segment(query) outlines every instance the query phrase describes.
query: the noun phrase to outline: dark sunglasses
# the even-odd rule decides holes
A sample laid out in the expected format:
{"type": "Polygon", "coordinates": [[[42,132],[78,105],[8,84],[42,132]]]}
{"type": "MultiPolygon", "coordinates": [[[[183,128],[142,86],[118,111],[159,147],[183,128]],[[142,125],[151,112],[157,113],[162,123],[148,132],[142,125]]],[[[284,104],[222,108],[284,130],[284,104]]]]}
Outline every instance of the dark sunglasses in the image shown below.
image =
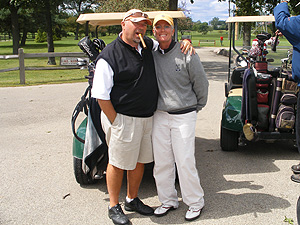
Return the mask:
{"type": "Polygon", "coordinates": [[[148,18],[148,14],[140,12],[134,12],[136,13],[132,13],[127,16],[123,19],[123,21],[127,18],[132,16],[133,17],[141,17],[148,18]]]}

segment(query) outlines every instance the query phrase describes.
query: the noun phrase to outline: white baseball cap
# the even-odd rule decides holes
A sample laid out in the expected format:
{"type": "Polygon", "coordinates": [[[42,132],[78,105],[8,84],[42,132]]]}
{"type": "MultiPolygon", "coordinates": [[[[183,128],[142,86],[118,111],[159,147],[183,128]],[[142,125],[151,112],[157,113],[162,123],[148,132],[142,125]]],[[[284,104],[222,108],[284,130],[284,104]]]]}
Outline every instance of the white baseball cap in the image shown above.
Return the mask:
{"type": "Polygon", "coordinates": [[[151,25],[152,23],[150,19],[149,19],[147,14],[138,9],[132,9],[130,10],[125,13],[122,21],[129,20],[133,22],[138,22],[143,21],[147,22],[148,25],[151,25]]]}

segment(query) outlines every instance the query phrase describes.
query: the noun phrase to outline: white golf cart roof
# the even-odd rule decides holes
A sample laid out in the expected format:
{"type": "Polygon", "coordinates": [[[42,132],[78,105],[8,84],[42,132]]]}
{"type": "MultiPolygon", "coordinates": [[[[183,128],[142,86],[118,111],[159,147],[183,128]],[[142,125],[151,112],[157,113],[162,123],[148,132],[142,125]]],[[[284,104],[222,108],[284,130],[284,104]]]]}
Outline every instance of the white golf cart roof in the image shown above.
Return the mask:
{"type": "Polygon", "coordinates": [[[274,22],[275,20],[274,16],[237,16],[233,17],[229,17],[226,21],[226,23],[243,22],[274,22]]]}
{"type": "MultiPolygon", "coordinates": [[[[87,22],[92,25],[95,26],[100,25],[98,26],[103,26],[120,25],[125,13],[126,12],[116,12],[112,13],[93,13],[81,14],[76,21],[77,22],[81,24],[85,24],[87,22]]],[[[148,14],[150,20],[153,22],[154,18],[157,14],[165,13],[169,15],[173,18],[186,18],[186,17],[182,11],[147,11],[149,12],[144,12],[148,14]]]]}

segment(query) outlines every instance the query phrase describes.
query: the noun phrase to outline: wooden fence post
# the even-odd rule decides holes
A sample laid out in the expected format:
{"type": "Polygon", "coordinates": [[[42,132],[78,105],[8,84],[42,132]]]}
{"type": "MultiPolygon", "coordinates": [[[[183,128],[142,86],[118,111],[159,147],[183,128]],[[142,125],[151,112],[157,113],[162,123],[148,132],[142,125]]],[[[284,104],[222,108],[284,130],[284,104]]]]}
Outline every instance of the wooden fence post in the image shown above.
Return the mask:
{"type": "Polygon", "coordinates": [[[18,50],[19,60],[19,68],[20,80],[20,84],[25,84],[25,67],[24,56],[24,52],[23,48],[19,48],[18,50]]]}

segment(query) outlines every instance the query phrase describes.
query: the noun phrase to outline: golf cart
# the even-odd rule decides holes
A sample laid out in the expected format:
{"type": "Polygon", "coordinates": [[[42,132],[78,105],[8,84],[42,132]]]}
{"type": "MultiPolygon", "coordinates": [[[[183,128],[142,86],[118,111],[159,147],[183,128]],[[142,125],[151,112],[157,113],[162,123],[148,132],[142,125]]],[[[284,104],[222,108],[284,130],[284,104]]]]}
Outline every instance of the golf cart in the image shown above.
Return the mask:
{"type": "Polygon", "coordinates": [[[181,34],[181,40],[187,39],[188,40],[192,43],[192,34],[190,30],[182,30],[181,32],[182,36],[181,34]]]}
{"type": "Polygon", "coordinates": [[[228,79],[225,85],[225,101],[223,106],[221,123],[220,138],[220,145],[223,151],[235,151],[240,146],[244,145],[247,141],[268,140],[279,140],[295,139],[295,106],[297,99],[298,89],[297,85],[292,79],[289,59],[283,59],[281,67],[271,68],[269,64],[273,60],[267,58],[267,43],[273,40],[273,50],[276,51],[277,37],[273,37],[269,34],[265,33],[258,34],[255,40],[257,44],[250,49],[246,49],[238,50],[235,45],[235,40],[234,36],[235,30],[235,24],[241,22],[274,22],[274,16],[238,16],[228,18],[226,22],[231,24],[230,29],[230,37],[228,79]],[[232,67],[232,55],[236,53],[236,65],[232,67]]]}
{"type": "MultiPolygon", "coordinates": [[[[81,99],[74,109],[71,122],[73,135],[73,152],[74,172],[76,180],[79,184],[84,185],[95,183],[104,176],[108,160],[108,147],[105,140],[105,135],[101,127],[100,114],[101,110],[97,102],[97,100],[91,97],[91,90],[93,81],[95,65],[95,61],[99,53],[105,46],[105,42],[97,37],[97,28],[100,26],[120,25],[124,15],[124,13],[90,13],[86,14],[82,14],[78,17],[77,22],[86,25],[86,35],[78,44],[82,51],[89,56],[90,62],[78,59],[78,64],[83,67],[87,67],[89,73],[86,77],[88,80],[88,85],[81,99]],[[96,39],[92,40],[88,37],[88,26],[89,24],[96,27],[96,39]],[[85,116],[78,126],[76,124],[77,119],[81,112],[85,112],[85,116]]],[[[153,11],[151,12],[147,12],[149,19],[153,21],[156,15],[162,13],[166,13],[175,18],[175,34],[177,34],[176,18],[186,18],[182,11],[153,11]]],[[[177,41],[177,35],[175,37],[177,41]]]]}

